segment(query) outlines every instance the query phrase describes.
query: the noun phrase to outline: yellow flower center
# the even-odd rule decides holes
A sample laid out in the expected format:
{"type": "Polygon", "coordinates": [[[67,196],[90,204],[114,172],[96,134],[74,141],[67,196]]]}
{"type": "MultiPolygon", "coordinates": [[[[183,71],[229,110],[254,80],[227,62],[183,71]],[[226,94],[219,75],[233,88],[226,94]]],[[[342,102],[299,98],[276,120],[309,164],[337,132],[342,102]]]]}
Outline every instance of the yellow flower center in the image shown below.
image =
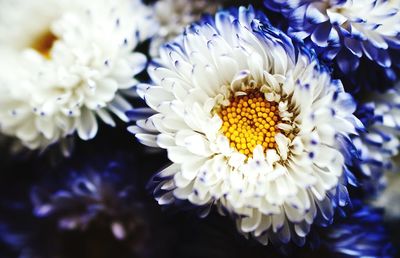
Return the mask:
{"type": "Polygon", "coordinates": [[[31,49],[32,48],[37,51],[43,56],[48,59],[50,59],[51,58],[50,53],[51,50],[55,41],[58,39],[54,34],[49,31],[47,31],[35,39],[31,45],[31,49]]]}
{"type": "Polygon", "coordinates": [[[257,145],[261,145],[264,150],[269,149],[276,148],[275,136],[279,131],[277,125],[280,121],[278,106],[276,102],[267,101],[262,93],[258,91],[252,91],[242,96],[235,96],[230,99],[230,105],[218,110],[218,114],[224,122],[220,130],[229,140],[231,148],[233,148],[248,157],[252,157],[253,151],[257,145]]]}

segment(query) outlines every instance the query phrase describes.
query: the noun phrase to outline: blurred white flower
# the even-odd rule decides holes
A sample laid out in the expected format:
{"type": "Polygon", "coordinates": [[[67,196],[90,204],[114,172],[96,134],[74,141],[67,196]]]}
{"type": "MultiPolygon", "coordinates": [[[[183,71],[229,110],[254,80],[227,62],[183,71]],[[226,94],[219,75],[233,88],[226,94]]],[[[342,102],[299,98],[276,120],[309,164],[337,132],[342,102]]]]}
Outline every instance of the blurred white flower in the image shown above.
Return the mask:
{"type": "Polygon", "coordinates": [[[126,122],[125,111],[132,107],[124,98],[124,93],[138,82],[133,77],[144,69],[147,61],[145,55],[133,51],[137,44],[153,35],[155,29],[152,11],[138,0],[101,0],[97,1],[37,0],[33,1],[23,0],[0,2],[0,90],[0,122],[1,130],[4,134],[16,137],[21,140],[22,144],[32,149],[44,148],[76,132],[82,140],[92,139],[97,134],[98,126],[96,116],[109,125],[115,125],[111,112],[126,122]]]}

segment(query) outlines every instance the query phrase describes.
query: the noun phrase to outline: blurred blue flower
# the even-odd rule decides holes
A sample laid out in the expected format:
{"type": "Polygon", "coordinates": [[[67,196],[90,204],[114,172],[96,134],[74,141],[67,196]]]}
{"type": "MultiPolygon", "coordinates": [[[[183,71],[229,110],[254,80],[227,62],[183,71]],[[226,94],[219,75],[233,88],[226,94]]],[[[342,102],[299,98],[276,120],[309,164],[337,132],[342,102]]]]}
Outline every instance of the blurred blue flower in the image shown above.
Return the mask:
{"type": "Polygon", "coordinates": [[[104,170],[96,170],[90,167],[83,171],[71,171],[69,180],[67,179],[64,187],[54,192],[49,192],[43,187],[36,187],[32,190],[31,197],[34,208],[34,214],[39,217],[57,217],[58,221],[58,225],[61,229],[70,230],[78,229],[83,230],[87,229],[94,220],[107,220],[112,232],[117,239],[123,239],[127,238],[131,231],[137,230],[144,226],[143,211],[143,205],[136,200],[135,191],[133,181],[129,180],[117,171],[121,169],[121,165],[117,162],[110,162],[104,170]]]}
{"type": "Polygon", "coordinates": [[[330,257],[375,257],[386,258],[393,257],[394,250],[387,232],[383,225],[383,219],[382,210],[372,208],[358,200],[353,201],[353,210],[347,217],[339,218],[336,221],[333,225],[319,232],[321,239],[321,250],[325,249],[327,252],[331,253],[330,257]]]}
{"type": "Polygon", "coordinates": [[[93,159],[77,159],[78,166],[83,168],[75,169],[65,168],[49,169],[48,177],[42,182],[33,187],[30,193],[31,202],[26,198],[14,199],[6,196],[2,201],[4,211],[0,217],[0,245],[5,245],[11,253],[16,254],[20,257],[44,258],[49,257],[152,257],[166,253],[164,257],[169,257],[166,250],[174,234],[168,231],[156,211],[158,207],[152,203],[150,198],[146,199],[145,190],[139,187],[140,181],[138,180],[136,162],[126,155],[118,156],[113,160],[106,156],[99,157],[95,155],[93,159]],[[167,232],[169,238],[155,248],[152,244],[157,236],[164,239],[167,232]]]}

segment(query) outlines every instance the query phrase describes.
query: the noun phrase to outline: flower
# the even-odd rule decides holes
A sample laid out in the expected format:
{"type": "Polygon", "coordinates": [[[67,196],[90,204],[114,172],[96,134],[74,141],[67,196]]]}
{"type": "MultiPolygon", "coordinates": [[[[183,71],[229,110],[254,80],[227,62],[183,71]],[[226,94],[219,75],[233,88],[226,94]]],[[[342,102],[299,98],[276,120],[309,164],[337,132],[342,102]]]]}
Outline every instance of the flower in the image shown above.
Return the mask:
{"type": "Polygon", "coordinates": [[[159,0],[154,4],[154,8],[157,20],[159,24],[159,29],[156,35],[152,39],[150,50],[150,54],[153,56],[158,56],[160,46],[173,39],[180,34],[181,34],[186,26],[199,19],[206,13],[214,14],[221,5],[222,0],[213,1],[203,0],[159,0]]]}
{"type": "Polygon", "coordinates": [[[318,52],[328,62],[334,61],[343,77],[350,81],[355,89],[359,91],[359,87],[374,87],[386,88],[396,80],[398,71],[397,57],[399,53],[400,39],[400,14],[398,1],[374,0],[304,0],[298,1],[264,0],[266,8],[283,13],[289,21],[289,33],[304,40],[318,52]],[[364,67],[376,70],[386,85],[382,85],[382,80],[377,78],[376,73],[366,73],[364,67]],[[372,84],[363,77],[371,78],[380,84],[372,84]],[[352,75],[355,71],[359,71],[356,75],[352,75]]]}
{"type": "Polygon", "coordinates": [[[0,118],[1,132],[18,139],[29,149],[43,149],[56,142],[63,141],[66,137],[75,133],[83,140],[93,139],[98,131],[97,117],[108,125],[115,126],[115,122],[110,112],[127,122],[125,111],[132,108],[124,97],[137,82],[133,77],[144,69],[147,61],[145,55],[133,51],[138,43],[152,35],[153,27],[152,11],[137,0],[121,0],[81,1],[47,0],[29,1],[20,0],[16,1],[2,1],[0,7],[0,53],[2,57],[0,63],[0,118]]]}
{"type": "MultiPolygon", "coordinates": [[[[50,192],[44,187],[35,187],[32,191],[32,202],[34,205],[34,214],[39,217],[58,217],[58,227],[64,230],[86,230],[94,220],[109,220],[109,224],[113,234],[118,239],[126,239],[132,231],[138,230],[141,231],[145,226],[145,220],[141,217],[136,218],[142,211],[141,203],[134,200],[135,193],[129,181],[125,181],[117,172],[122,169],[118,163],[111,162],[104,170],[97,171],[89,168],[82,173],[72,171],[68,180],[65,188],[58,189],[54,192],[50,192]]],[[[143,240],[146,238],[146,234],[142,234],[143,240]]]]}
{"type": "Polygon", "coordinates": [[[10,181],[2,181],[2,186],[7,183],[7,191],[1,195],[0,210],[0,246],[4,245],[10,253],[9,257],[141,257],[169,257],[169,246],[173,241],[173,234],[160,216],[155,208],[140,188],[140,182],[134,168],[137,164],[136,160],[123,154],[106,155],[95,152],[85,156],[72,159],[72,163],[80,164],[73,166],[58,166],[52,169],[47,166],[34,166],[33,170],[40,169],[46,172],[41,172],[43,179],[39,182],[32,182],[20,188],[20,182],[12,183],[10,189],[10,181]],[[28,194],[29,189],[31,189],[29,202],[28,194]],[[158,245],[154,246],[155,241],[158,245]]]}
{"type": "MultiPolygon", "coordinates": [[[[332,226],[322,230],[319,232],[321,240],[321,250],[325,249],[327,253],[331,253],[328,257],[394,257],[393,253],[394,251],[390,238],[383,224],[382,210],[369,207],[368,205],[362,203],[358,200],[353,202],[354,206],[354,209],[348,217],[338,219],[332,226]]],[[[321,251],[317,253],[321,255],[321,251]]]]}
{"type": "Polygon", "coordinates": [[[366,131],[360,131],[359,136],[353,139],[354,144],[359,154],[358,156],[359,160],[356,163],[360,172],[365,176],[362,182],[368,194],[373,194],[378,192],[383,189],[386,184],[386,176],[387,172],[392,171],[396,168],[393,161],[394,157],[398,155],[400,146],[399,135],[400,122],[399,111],[400,104],[399,85],[394,88],[389,90],[384,93],[374,95],[359,106],[356,113],[366,127],[366,131]]]}
{"type": "MultiPolygon", "coordinates": [[[[292,239],[301,245],[317,215],[321,223],[330,223],[335,206],[347,204],[347,191],[345,185],[350,172],[346,168],[347,161],[340,151],[352,144],[350,137],[363,124],[352,114],[356,106],[351,96],[344,92],[340,81],[332,80],[328,72],[302,44],[292,40],[282,32],[270,26],[261,13],[242,7],[237,12],[219,11],[214,19],[208,19],[187,29],[181,38],[161,48],[160,59],[154,60],[148,70],[154,85],[139,85],[138,90],[154,114],[146,119],[140,119],[129,129],[145,145],[165,149],[172,164],[158,174],[159,183],[155,190],[159,204],[168,204],[177,199],[187,200],[196,205],[214,205],[236,217],[239,229],[242,233],[250,233],[266,245],[268,239],[285,242],[292,239]]],[[[143,114],[134,110],[128,114],[134,119],[143,114]]]]}

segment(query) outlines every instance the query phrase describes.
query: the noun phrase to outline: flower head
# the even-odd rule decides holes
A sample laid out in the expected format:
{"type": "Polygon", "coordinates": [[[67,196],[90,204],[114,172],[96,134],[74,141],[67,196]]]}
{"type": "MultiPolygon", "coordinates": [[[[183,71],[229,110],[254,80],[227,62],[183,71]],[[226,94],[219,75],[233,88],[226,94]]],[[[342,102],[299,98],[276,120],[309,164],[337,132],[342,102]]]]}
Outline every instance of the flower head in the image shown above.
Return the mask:
{"type": "MultiPolygon", "coordinates": [[[[396,1],[377,0],[303,0],[297,1],[265,0],[265,5],[272,10],[282,12],[289,21],[289,33],[304,40],[310,45],[327,61],[334,61],[344,77],[349,76],[360,68],[360,63],[367,62],[369,66],[375,67],[387,81],[387,85],[396,79],[396,57],[400,44],[400,7],[396,1]]],[[[361,79],[357,83],[369,83],[361,79]]],[[[370,75],[359,73],[359,77],[370,75]]],[[[349,81],[356,79],[349,77],[349,81]]]]}
{"type": "MultiPolygon", "coordinates": [[[[159,204],[172,203],[175,198],[187,200],[196,205],[216,205],[231,214],[236,215],[240,231],[252,234],[265,244],[270,239],[287,242],[292,239],[301,243],[315,219],[327,223],[331,222],[334,206],[346,204],[347,191],[344,185],[347,178],[346,159],[341,150],[351,143],[350,137],[361,124],[352,114],[356,107],[352,97],[344,91],[339,81],[332,80],[326,70],[303,45],[292,40],[282,32],[270,26],[262,14],[257,14],[254,10],[241,7],[238,12],[219,11],[214,19],[208,19],[187,29],[182,38],[163,47],[160,56],[148,69],[155,85],[141,85],[137,90],[155,114],[144,120],[140,120],[130,129],[142,143],[150,146],[166,149],[173,164],[159,173],[158,177],[161,181],[156,188],[159,204]]],[[[134,111],[130,115],[135,118],[139,113],[134,111]]]]}
{"type": "Polygon", "coordinates": [[[357,164],[358,168],[364,176],[362,183],[366,189],[366,193],[372,194],[378,192],[386,185],[386,172],[395,170],[394,157],[399,153],[400,143],[399,139],[400,131],[400,112],[399,107],[400,101],[399,88],[398,86],[381,94],[376,94],[371,98],[359,106],[356,113],[366,127],[366,131],[360,131],[359,136],[354,138],[353,141],[359,155],[357,164]]]}
{"type": "MultiPolygon", "coordinates": [[[[123,239],[128,238],[132,231],[143,230],[145,223],[143,209],[141,204],[135,200],[135,190],[132,186],[132,183],[126,182],[126,178],[122,178],[118,173],[119,166],[118,163],[111,162],[105,170],[101,171],[97,171],[89,168],[84,172],[72,172],[65,188],[58,189],[54,192],[50,192],[44,187],[35,187],[32,192],[32,201],[34,205],[34,214],[39,217],[58,217],[58,225],[61,229],[68,230],[85,230],[96,220],[101,223],[108,223],[112,232],[117,239],[123,239]]],[[[141,234],[143,241],[146,237],[145,234],[141,234]]]]}
{"type": "Polygon", "coordinates": [[[393,257],[393,247],[390,242],[390,238],[383,224],[383,219],[382,210],[372,208],[365,204],[363,204],[358,200],[353,202],[354,206],[354,209],[349,216],[338,219],[332,226],[322,230],[319,232],[321,240],[321,249],[332,255],[327,257],[384,257],[386,258],[393,257]]]}
{"type": "Polygon", "coordinates": [[[77,132],[81,139],[86,140],[94,138],[98,130],[97,117],[109,125],[115,126],[111,113],[126,121],[125,111],[132,108],[123,95],[137,82],[133,77],[144,69],[147,60],[143,54],[133,51],[138,43],[151,35],[153,28],[152,12],[138,0],[100,1],[66,1],[62,0],[14,1],[7,0],[0,3],[0,53],[2,57],[0,61],[0,117],[1,133],[18,138],[26,146],[32,149],[44,148],[77,132]]]}
{"type": "Polygon", "coordinates": [[[46,178],[31,188],[30,201],[28,197],[27,190],[32,183],[16,191],[13,184],[12,190],[1,196],[0,235],[0,245],[5,245],[10,252],[21,254],[17,257],[66,257],[141,257],[139,258],[169,256],[166,252],[173,236],[158,214],[145,194],[139,187],[138,175],[132,167],[138,164],[129,157],[122,155],[114,155],[115,159],[110,161],[110,155],[104,155],[94,157],[83,161],[80,157],[75,161],[80,165],[73,169],[69,167],[58,167],[54,169],[44,166],[46,178]],[[165,234],[169,234],[169,239],[165,239],[165,234]],[[158,242],[158,246],[153,246],[153,242],[158,242]]]}

